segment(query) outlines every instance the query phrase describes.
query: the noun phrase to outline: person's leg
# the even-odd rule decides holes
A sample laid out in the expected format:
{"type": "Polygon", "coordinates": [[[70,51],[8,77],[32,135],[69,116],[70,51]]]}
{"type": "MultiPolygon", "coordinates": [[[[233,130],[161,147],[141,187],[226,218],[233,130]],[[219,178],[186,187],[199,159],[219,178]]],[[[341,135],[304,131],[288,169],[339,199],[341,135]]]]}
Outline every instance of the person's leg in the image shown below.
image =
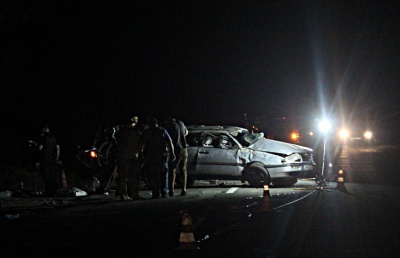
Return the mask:
{"type": "Polygon", "coordinates": [[[158,172],[154,174],[156,175],[152,175],[150,181],[151,186],[152,190],[152,198],[155,199],[160,198],[160,178],[159,171],[156,171],[158,172]]]}
{"type": "Polygon", "coordinates": [[[159,168],[157,165],[156,160],[149,160],[145,163],[147,163],[146,169],[147,177],[148,178],[150,187],[152,191],[152,198],[155,199],[159,198],[160,196],[160,181],[159,168]]]}
{"type": "Polygon", "coordinates": [[[138,177],[140,170],[138,162],[138,160],[134,159],[132,160],[130,160],[131,165],[130,172],[128,176],[128,186],[129,196],[134,199],[140,199],[139,193],[138,182],[138,177]]]}
{"type": "Polygon", "coordinates": [[[181,177],[182,187],[181,195],[186,195],[187,191],[187,168],[188,152],[186,148],[181,150],[181,155],[180,153],[181,159],[179,165],[179,169],[181,177]]]}
{"type": "Polygon", "coordinates": [[[128,199],[127,186],[127,177],[129,166],[129,162],[126,160],[121,160],[118,165],[118,176],[119,182],[118,189],[119,195],[121,200],[126,200],[128,199]]]}
{"type": "Polygon", "coordinates": [[[179,159],[178,155],[176,155],[176,159],[174,161],[170,160],[169,159],[168,166],[168,178],[169,184],[168,182],[169,188],[169,196],[173,196],[174,194],[174,190],[176,178],[177,165],[179,164],[179,159]]]}
{"type": "Polygon", "coordinates": [[[44,186],[44,192],[46,196],[50,196],[51,194],[51,185],[49,177],[49,172],[50,172],[48,164],[45,162],[41,162],[40,167],[40,172],[43,180],[44,186]]]}
{"type": "Polygon", "coordinates": [[[160,162],[160,180],[161,194],[163,197],[167,197],[169,196],[168,189],[168,166],[169,156],[162,156],[160,162]]]}
{"type": "Polygon", "coordinates": [[[55,164],[49,164],[49,171],[50,189],[50,194],[54,196],[55,195],[57,194],[57,191],[59,187],[58,172],[55,164]]]}

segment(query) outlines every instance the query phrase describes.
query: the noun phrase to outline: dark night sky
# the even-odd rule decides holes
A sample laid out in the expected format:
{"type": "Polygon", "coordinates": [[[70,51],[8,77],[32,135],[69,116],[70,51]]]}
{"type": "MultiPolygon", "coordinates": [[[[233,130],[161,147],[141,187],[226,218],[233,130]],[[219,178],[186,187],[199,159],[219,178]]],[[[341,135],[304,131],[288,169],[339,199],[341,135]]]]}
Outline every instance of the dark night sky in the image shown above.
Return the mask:
{"type": "Polygon", "coordinates": [[[42,121],[46,120],[59,134],[68,135],[92,130],[99,123],[113,123],[133,114],[157,116],[172,115],[188,123],[239,124],[243,122],[243,113],[253,116],[267,116],[310,117],[333,112],[336,116],[345,115],[345,120],[359,118],[363,121],[390,129],[398,128],[400,91],[399,84],[400,9],[383,1],[332,1],[323,5],[318,1],[213,1],[93,1],[7,0],[0,3],[1,55],[3,75],[0,79],[3,88],[1,96],[2,129],[16,132],[28,128],[36,133],[42,121]]]}

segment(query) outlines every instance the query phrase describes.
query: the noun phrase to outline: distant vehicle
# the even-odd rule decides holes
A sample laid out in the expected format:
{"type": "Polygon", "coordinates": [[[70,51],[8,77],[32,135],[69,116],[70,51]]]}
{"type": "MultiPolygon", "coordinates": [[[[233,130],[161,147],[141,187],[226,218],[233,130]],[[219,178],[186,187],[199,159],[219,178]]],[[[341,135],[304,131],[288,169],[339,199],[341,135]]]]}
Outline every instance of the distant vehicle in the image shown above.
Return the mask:
{"type": "Polygon", "coordinates": [[[376,143],[376,138],[374,134],[371,130],[367,129],[364,127],[357,127],[349,125],[342,127],[338,126],[332,129],[331,135],[330,137],[332,142],[336,142],[346,144],[369,144],[376,143]]]}
{"type": "Polygon", "coordinates": [[[371,130],[367,130],[360,128],[355,128],[353,129],[348,131],[348,141],[349,143],[358,144],[372,144],[376,142],[376,140],[374,135],[371,130]]]}
{"type": "Polygon", "coordinates": [[[189,132],[187,139],[189,156],[187,165],[189,182],[198,179],[202,180],[219,179],[235,179],[243,182],[247,181],[252,187],[262,187],[264,183],[276,186],[289,186],[295,184],[298,178],[307,176],[314,171],[315,165],[313,158],[313,151],[311,148],[265,138],[263,133],[255,133],[251,134],[247,129],[233,126],[211,126],[193,125],[187,127],[189,132]]]}

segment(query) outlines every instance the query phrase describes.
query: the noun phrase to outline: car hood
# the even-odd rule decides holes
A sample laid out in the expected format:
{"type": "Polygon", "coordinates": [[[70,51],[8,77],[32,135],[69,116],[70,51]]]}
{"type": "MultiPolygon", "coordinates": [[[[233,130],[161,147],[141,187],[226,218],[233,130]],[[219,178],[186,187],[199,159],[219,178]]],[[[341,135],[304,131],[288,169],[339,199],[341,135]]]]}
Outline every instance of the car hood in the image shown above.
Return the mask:
{"type": "Polygon", "coordinates": [[[310,152],[314,151],[310,148],[298,145],[288,143],[274,140],[268,139],[261,137],[256,142],[251,145],[247,147],[256,150],[269,152],[274,153],[278,153],[288,155],[295,153],[301,153],[310,152]]]}

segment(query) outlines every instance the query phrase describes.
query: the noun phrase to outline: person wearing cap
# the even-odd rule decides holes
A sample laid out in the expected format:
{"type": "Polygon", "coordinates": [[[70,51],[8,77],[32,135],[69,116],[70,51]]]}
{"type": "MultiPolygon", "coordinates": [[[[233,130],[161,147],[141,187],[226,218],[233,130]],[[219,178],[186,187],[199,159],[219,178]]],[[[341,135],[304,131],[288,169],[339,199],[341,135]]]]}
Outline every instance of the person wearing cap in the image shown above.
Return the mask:
{"type": "Polygon", "coordinates": [[[48,125],[44,124],[42,127],[42,133],[39,139],[38,144],[38,148],[40,159],[40,172],[44,182],[45,188],[45,196],[52,197],[56,196],[59,183],[57,173],[56,166],[59,162],[60,152],[60,147],[55,136],[51,133],[48,125]]]}
{"type": "Polygon", "coordinates": [[[141,135],[140,130],[136,127],[137,121],[130,119],[127,123],[116,136],[117,142],[117,149],[116,154],[118,170],[118,191],[121,201],[133,200],[137,200],[142,199],[139,194],[138,183],[138,178],[140,173],[140,169],[139,154],[140,150],[139,143],[141,135]]]}

